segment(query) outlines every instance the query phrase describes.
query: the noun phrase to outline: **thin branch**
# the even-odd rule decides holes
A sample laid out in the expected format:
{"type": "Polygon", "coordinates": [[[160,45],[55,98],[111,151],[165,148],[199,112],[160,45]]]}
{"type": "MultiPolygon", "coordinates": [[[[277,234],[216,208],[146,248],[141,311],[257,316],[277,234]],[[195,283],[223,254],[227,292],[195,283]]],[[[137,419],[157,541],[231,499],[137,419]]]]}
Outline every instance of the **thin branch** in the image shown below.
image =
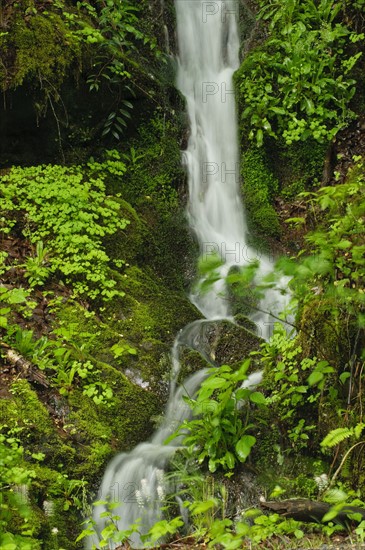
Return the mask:
{"type": "Polygon", "coordinates": [[[349,362],[350,366],[350,372],[349,387],[347,401],[347,406],[350,407],[353,382],[353,373],[356,356],[356,354],[357,346],[361,330],[360,327],[357,332],[355,340],[352,354],[349,362]]]}
{"type": "Polygon", "coordinates": [[[32,381],[36,382],[41,385],[48,388],[50,384],[46,376],[36,367],[29,361],[23,357],[4,342],[0,342],[0,346],[4,351],[3,355],[5,360],[6,360],[14,367],[19,371],[19,377],[23,377],[32,381]]]}
{"type": "Polygon", "coordinates": [[[360,441],[352,446],[345,454],[339,466],[333,476],[329,484],[329,487],[331,487],[339,474],[347,458],[351,452],[354,448],[360,445],[365,445],[365,441],[360,441]]]}

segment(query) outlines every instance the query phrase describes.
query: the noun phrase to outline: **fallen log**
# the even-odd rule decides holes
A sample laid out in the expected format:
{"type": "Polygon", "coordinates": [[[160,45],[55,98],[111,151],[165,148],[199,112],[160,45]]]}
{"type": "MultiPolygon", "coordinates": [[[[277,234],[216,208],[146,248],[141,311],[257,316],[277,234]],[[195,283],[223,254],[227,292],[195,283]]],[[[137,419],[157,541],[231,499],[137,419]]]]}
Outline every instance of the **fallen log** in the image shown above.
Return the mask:
{"type": "MultiPolygon", "coordinates": [[[[312,501],[308,499],[290,499],[285,501],[275,502],[260,502],[262,508],[275,512],[285,517],[289,517],[301,522],[322,522],[323,517],[329,512],[333,505],[324,502],[312,501]]],[[[344,505],[337,513],[336,517],[331,520],[336,523],[344,525],[346,527],[352,524],[359,523],[365,519],[365,509],[357,506],[344,505]],[[351,515],[358,514],[357,520],[351,515]]]]}
{"type": "Polygon", "coordinates": [[[34,365],[23,357],[4,342],[0,342],[0,345],[2,349],[2,354],[3,358],[19,372],[19,376],[26,379],[39,384],[45,387],[49,387],[50,384],[46,376],[34,365]]]}

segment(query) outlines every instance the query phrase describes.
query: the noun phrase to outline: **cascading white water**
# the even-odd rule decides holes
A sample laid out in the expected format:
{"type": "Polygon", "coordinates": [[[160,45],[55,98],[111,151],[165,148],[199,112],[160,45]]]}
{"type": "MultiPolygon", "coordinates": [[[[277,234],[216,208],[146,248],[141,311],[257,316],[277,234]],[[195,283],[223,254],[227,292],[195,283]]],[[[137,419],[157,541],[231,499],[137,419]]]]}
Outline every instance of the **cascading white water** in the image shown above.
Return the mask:
{"type": "MultiPolygon", "coordinates": [[[[204,294],[195,293],[190,298],[206,319],[194,322],[183,329],[176,339],[172,355],[173,373],[169,399],[163,424],[155,433],[150,442],[140,444],[128,454],[120,454],[108,465],[98,497],[122,502],[112,513],[121,517],[117,522],[119,531],[125,531],[141,517],[140,532],[145,534],[153,524],[161,518],[162,472],[179,444],[178,440],[167,446],[163,442],[191,412],[183,400],[183,394],[193,395],[206,375],[204,370],[195,374],[180,387],[175,388],[179,369],[179,348],[183,346],[196,347],[201,327],[207,320],[230,319],[230,309],[224,279],[232,265],[244,265],[257,258],[257,253],[246,244],[247,231],[239,189],[238,147],[235,102],[233,92],[232,76],[239,64],[239,39],[237,29],[238,1],[175,0],[179,49],[177,85],[185,97],[190,124],[190,138],[184,157],[187,168],[189,187],[189,201],[188,212],[190,223],[200,243],[202,255],[219,254],[224,264],[220,268],[220,279],[204,294]]],[[[266,338],[271,320],[268,314],[257,313],[250,316],[258,326],[262,336],[266,338]]],[[[272,292],[261,305],[262,310],[277,311],[276,302],[282,302],[278,294],[272,292]]],[[[106,520],[100,517],[106,506],[99,505],[93,515],[99,534],[106,525],[106,520]]],[[[272,266],[268,259],[261,257],[260,277],[269,272],[272,266]]],[[[140,537],[134,533],[130,539],[133,548],[142,547],[140,537]]],[[[246,382],[247,386],[260,380],[260,376],[253,374],[246,382]]],[[[110,543],[109,548],[116,548],[116,544],[110,543]]],[[[93,543],[89,540],[89,549],[93,543]]]]}
{"type": "Polygon", "coordinates": [[[236,11],[239,3],[229,2],[232,10],[227,14],[225,2],[206,2],[194,0],[176,0],[179,52],[177,85],[185,97],[190,124],[190,135],[187,150],[184,154],[188,174],[189,190],[189,220],[200,244],[202,254],[208,255],[218,253],[227,262],[221,273],[222,277],[208,293],[192,296],[192,300],[207,319],[226,318],[229,314],[229,305],[224,289],[224,276],[229,266],[232,252],[238,264],[240,254],[235,254],[237,243],[242,243],[246,230],[239,190],[239,174],[236,118],[234,97],[232,93],[232,76],[238,65],[239,40],[237,32],[236,11]]]}
{"type": "MultiPolygon", "coordinates": [[[[230,310],[224,279],[233,265],[248,265],[256,259],[260,261],[258,280],[272,271],[272,262],[247,244],[247,228],[240,193],[238,134],[232,77],[239,64],[239,39],[237,27],[238,1],[223,1],[175,0],[179,46],[178,73],[177,84],[186,99],[190,125],[190,135],[187,149],[184,153],[184,161],[187,167],[189,187],[189,221],[199,240],[203,259],[214,254],[220,256],[223,263],[219,270],[220,278],[208,292],[193,294],[190,298],[207,319],[229,318],[230,310]]],[[[283,308],[283,297],[277,292],[270,290],[260,305],[260,310],[277,313],[283,308]]],[[[272,316],[256,312],[250,316],[256,322],[261,337],[268,338],[272,323],[272,316]]]]}

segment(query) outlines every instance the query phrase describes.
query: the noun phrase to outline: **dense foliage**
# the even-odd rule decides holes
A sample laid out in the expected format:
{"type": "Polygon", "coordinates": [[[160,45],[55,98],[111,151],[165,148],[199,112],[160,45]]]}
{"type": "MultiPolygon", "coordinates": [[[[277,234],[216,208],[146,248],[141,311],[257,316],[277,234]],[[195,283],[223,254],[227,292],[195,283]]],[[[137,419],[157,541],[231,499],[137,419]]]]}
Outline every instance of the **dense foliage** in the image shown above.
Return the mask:
{"type": "MultiPolygon", "coordinates": [[[[0,142],[0,237],[0,341],[2,386],[0,404],[0,548],[6,550],[77,550],[95,530],[91,521],[82,532],[81,518],[90,515],[90,501],[108,460],[120,449],[127,449],[151,433],[151,417],[157,421],[166,400],[172,339],[179,329],[199,316],[180,290],[192,276],[191,262],[196,250],[186,231],[182,203],[185,199],[180,151],[186,139],[183,120],[177,114],[181,101],[171,89],[172,65],[160,51],[172,41],[173,10],[170,4],[144,0],[46,1],[19,0],[0,7],[0,86],[4,94],[0,132],[12,139],[0,142]],[[36,113],[30,147],[36,142],[36,118],[52,119],[53,128],[39,146],[55,142],[57,162],[36,164],[33,158],[12,167],[7,152],[28,140],[27,132],[10,133],[7,118],[13,116],[11,108],[30,98],[36,113]],[[117,143],[115,150],[104,150],[103,141],[117,143]]],[[[365,249],[365,140],[360,122],[355,131],[354,119],[364,117],[363,74],[365,1],[319,0],[258,0],[258,17],[236,80],[241,119],[243,190],[252,225],[284,251],[272,274],[257,285],[257,261],[246,270],[232,270],[226,279],[236,302],[236,340],[247,340],[251,353],[237,353],[233,331],[224,333],[223,325],[210,326],[202,338],[203,357],[193,348],[181,352],[183,375],[205,367],[207,376],[196,395],[185,396],[193,415],[171,436],[182,443],[159,487],[166,517],[142,537],[153,548],[175,537],[187,546],[243,548],[318,546],[343,529],[335,518],[347,504],[365,507],[364,371],[365,327],[364,257],[365,249]],[[291,296],[290,308],[280,316],[288,322],[273,324],[271,339],[259,342],[252,323],[244,317],[266,292],[286,280],[291,296]],[[258,509],[261,488],[270,499],[302,497],[326,501],[333,506],[320,524],[308,525],[258,509]],[[255,495],[242,502],[247,475],[254,477],[255,495]],[[259,389],[248,385],[250,369],[264,372],[259,389]],[[329,169],[322,182],[323,161],[327,150],[329,169]]],[[[120,533],[114,511],[120,503],[104,502],[106,523],[98,548],[128,543],[139,522],[120,533]]],[[[348,525],[353,542],[365,542],[365,522],[355,514],[348,525]]],[[[218,280],[216,258],[203,266],[206,287],[218,280]]]]}
{"type": "Polygon", "coordinates": [[[2,219],[2,232],[7,233],[17,224],[17,229],[35,245],[35,255],[27,260],[25,265],[26,275],[31,285],[43,284],[51,273],[59,272],[66,283],[72,284],[75,292],[93,298],[99,295],[109,299],[115,295],[113,288],[115,284],[108,270],[109,259],[102,246],[103,237],[124,229],[129,221],[120,216],[120,206],[116,200],[105,195],[105,179],[108,172],[120,176],[124,174],[125,167],[118,153],[112,151],[106,154],[110,158],[103,164],[91,161],[84,167],[41,166],[26,168],[13,167],[9,174],[1,177],[0,183],[2,187],[0,202],[4,215],[2,219]]]}
{"type": "MultiPolygon", "coordinates": [[[[249,138],[256,141],[257,145],[262,145],[264,136],[282,137],[289,146],[295,141],[313,138],[320,142],[329,142],[355,115],[349,106],[356,89],[356,81],[353,76],[353,69],[362,53],[356,45],[364,39],[364,34],[355,30],[354,20],[361,14],[347,15],[345,2],[323,0],[319,2],[290,0],[283,2],[260,0],[259,19],[268,22],[268,38],[258,47],[248,54],[238,73],[237,78],[243,109],[243,121],[249,131],[249,138]]],[[[357,6],[361,12],[364,6],[357,6]]]]}

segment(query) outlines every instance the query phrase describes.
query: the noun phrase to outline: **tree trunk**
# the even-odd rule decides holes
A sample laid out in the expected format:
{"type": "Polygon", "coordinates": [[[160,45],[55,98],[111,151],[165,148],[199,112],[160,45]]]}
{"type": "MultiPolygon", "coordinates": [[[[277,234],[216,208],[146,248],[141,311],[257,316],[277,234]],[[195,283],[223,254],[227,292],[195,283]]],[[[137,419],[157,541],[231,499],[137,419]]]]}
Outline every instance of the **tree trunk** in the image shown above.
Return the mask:
{"type": "MultiPolygon", "coordinates": [[[[313,501],[306,499],[291,499],[279,502],[262,502],[261,507],[275,512],[286,517],[289,517],[299,521],[308,522],[321,522],[326,513],[332,508],[332,505],[324,502],[313,501]]],[[[365,520],[365,509],[354,506],[345,505],[342,509],[338,511],[337,516],[331,521],[347,526],[355,523],[359,523],[363,520],[365,520]],[[349,518],[348,514],[360,514],[358,519],[349,518]]]]}

